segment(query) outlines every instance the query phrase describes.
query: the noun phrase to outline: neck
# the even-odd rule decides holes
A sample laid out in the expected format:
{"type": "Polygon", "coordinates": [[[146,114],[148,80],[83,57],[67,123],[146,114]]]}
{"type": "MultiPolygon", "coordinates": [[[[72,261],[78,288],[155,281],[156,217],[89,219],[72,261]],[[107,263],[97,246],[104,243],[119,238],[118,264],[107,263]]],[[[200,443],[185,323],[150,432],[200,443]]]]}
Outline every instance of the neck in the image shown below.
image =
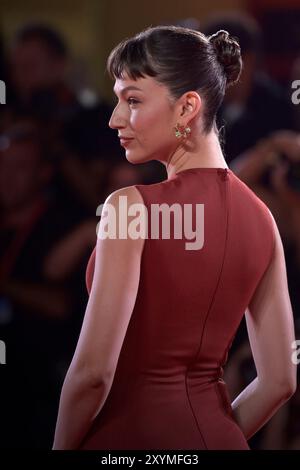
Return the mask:
{"type": "Polygon", "coordinates": [[[204,136],[203,135],[193,139],[189,136],[186,140],[182,140],[170,156],[165,164],[168,176],[168,179],[178,172],[186,169],[202,167],[205,168],[213,167],[228,168],[228,166],[223,155],[218,137],[214,131],[211,131],[210,133],[204,136]]]}

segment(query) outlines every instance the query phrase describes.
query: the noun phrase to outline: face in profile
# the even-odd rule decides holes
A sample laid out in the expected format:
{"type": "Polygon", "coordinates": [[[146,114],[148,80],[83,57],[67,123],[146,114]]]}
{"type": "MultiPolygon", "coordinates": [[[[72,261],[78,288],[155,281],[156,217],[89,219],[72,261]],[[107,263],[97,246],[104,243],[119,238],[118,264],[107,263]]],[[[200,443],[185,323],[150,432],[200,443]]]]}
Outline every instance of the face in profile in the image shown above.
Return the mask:
{"type": "Polygon", "coordinates": [[[114,89],[118,101],[115,107],[109,122],[110,127],[117,130],[121,145],[125,148],[126,155],[126,159],[132,163],[141,163],[153,160],[163,160],[174,151],[178,143],[174,135],[174,127],[176,124],[175,105],[166,86],[161,84],[151,77],[140,78],[136,80],[131,79],[125,74],[123,79],[116,79],[114,89]]]}
{"type": "Polygon", "coordinates": [[[10,59],[11,73],[13,82],[18,92],[22,96],[31,96],[35,91],[52,86],[58,81],[63,79],[65,64],[63,60],[53,56],[44,45],[36,40],[29,40],[15,46],[11,52],[10,59]]]}
{"type": "Polygon", "coordinates": [[[51,178],[52,172],[52,167],[43,160],[40,147],[34,139],[29,139],[12,140],[8,147],[0,150],[0,206],[5,209],[14,209],[27,206],[26,205],[34,200],[51,178]]]}

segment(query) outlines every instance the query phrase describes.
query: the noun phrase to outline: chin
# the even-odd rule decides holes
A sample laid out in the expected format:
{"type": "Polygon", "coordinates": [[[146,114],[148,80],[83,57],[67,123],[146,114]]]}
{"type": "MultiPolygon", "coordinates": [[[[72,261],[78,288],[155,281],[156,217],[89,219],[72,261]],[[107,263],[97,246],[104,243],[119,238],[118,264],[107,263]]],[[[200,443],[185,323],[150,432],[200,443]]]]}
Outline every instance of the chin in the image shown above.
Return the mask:
{"type": "Polygon", "coordinates": [[[145,163],[152,160],[149,156],[144,156],[136,154],[130,152],[126,152],[126,157],[127,161],[133,164],[140,164],[145,163]]]}

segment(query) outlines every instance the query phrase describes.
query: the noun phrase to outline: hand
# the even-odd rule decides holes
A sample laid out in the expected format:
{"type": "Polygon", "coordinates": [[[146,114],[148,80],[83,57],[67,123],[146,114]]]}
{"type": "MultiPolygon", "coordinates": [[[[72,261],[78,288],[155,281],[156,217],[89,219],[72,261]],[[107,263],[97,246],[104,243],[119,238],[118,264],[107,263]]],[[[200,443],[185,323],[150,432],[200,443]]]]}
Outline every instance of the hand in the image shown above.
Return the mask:
{"type": "Polygon", "coordinates": [[[300,211],[300,192],[294,189],[288,184],[287,179],[287,175],[289,168],[289,164],[285,161],[281,162],[275,166],[270,176],[272,188],[275,190],[276,195],[280,198],[280,202],[284,204],[289,212],[294,211],[300,211]]]}
{"type": "Polygon", "coordinates": [[[280,153],[284,154],[293,162],[300,161],[300,133],[287,130],[281,130],[283,131],[278,131],[270,135],[270,142],[275,150],[280,153]]]}

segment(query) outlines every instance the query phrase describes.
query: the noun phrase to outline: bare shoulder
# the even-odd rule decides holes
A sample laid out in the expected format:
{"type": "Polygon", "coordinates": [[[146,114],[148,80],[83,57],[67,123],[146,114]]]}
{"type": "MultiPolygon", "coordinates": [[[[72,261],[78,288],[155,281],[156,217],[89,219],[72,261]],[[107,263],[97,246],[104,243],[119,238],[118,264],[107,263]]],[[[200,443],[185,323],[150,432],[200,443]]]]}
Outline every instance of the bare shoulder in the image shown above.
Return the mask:
{"type": "Polygon", "coordinates": [[[138,189],[134,186],[128,186],[114,191],[107,197],[99,214],[101,217],[101,221],[98,227],[97,232],[98,239],[105,240],[115,240],[110,244],[115,245],[118,239],[121,245],[130,245],[142,252],[145,238],[147,238],[147,213],[142,196],[138,189]]]}
{"type": "Polygon", "coordinates": [[[120,201],[120,198],[126,198],[128,202],[132,204],[136,203],[140,203],[143,204],[144,202],[140,192],[135,186],[128,186],[114,191],[106,197],[105,204],[109,203],[114,206],[119,205],[120,201]]]}

